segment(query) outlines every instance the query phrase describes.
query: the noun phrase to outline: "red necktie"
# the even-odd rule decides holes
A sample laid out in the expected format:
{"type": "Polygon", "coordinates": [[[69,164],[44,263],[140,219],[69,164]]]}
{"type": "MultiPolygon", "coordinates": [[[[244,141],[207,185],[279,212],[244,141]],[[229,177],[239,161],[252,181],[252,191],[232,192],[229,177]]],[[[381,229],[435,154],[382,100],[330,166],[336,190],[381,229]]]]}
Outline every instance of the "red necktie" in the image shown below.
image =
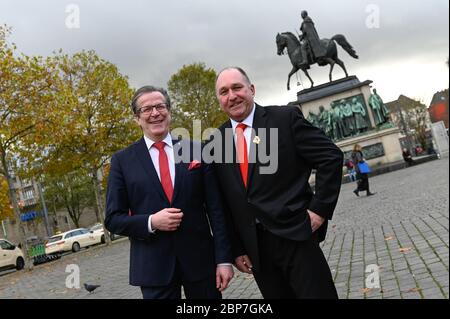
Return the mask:
{"type": "Polygon", "coordinates": [[[242,178],[244,183],[244,186],[247,187],[248,165],[247,143],[244,134],[244,130],[248,126],[242,123],[239,123],[236,128],[237,144],[237,151],[238,161],[240,165],[240,169],[242,178]]]}
{"type": "Polygon", "coordinates": [[[153,144],[153,146],[157,148],[159,152],[159,162],[160,178],[162,186],[167,197],[170,203],[171,201],[172,203],[173,189],[172,181],[171,179],[167,155],[164,149],[165,145],[165,143],[161,141],[153,144]]]}

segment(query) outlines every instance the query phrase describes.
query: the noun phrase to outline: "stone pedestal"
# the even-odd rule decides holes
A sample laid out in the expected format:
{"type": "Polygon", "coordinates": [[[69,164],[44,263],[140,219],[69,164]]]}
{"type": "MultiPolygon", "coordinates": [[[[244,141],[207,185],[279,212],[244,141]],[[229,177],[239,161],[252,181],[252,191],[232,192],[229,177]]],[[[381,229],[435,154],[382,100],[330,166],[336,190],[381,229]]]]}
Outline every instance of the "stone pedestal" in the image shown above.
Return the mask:
{"type": "Polygon", "coordinates": [[[371,80],[367,80],[361,83],[356,76],[350,76],[345,78],[326,83],[312,88],[302,90],[297,93],[297,101],[292,103],[300,106],[304,115],[307,116],[311,112],[317,114],[319,113],[319,107],[324,106],[325,110],[329,111],[331,108],[331,102],[337,102],[343,99],[347,100],[357,96],[368,113],[368,118],[370,121],[372,127],[376,127],[371,110],[369,110],[368,101],[371,94],[370,89],[371,80]]]}
{"type": "Polygon", "coordinates": [[[299,105],[305,117],[308,117],[309,113],[320,114],[319,109],[322,105],[325,110],[330,111],[332,102],[338,103],[343,100],[349,101],[355,98],[362,104],[366,112],[365,120],[369,127],[366,131],[357,135],[351,135],[336,141],[337,146],[339,146],[344,153],[347,159],[356,143],[362,146],[364,155],[370,165],[373,166],[390,163],[402,160],[402,152],[399,137],[400,130],[389,123],[377,128],[375,124],[374,117],[368,102],[371,93],[370,89],[371,79],[361,82],[355,75],[344,78],[297,92],[297,101],[289,104],[299,105]]]}
{"type": "Polygon", "coordinates": [[[346,139],[338,142],[336,144],[344,153],[344,158],[349,158],[354,145],[357,144],[361,145],[364,156],[370,166],[375,167],[380,165],[399,161],[403,160],[400,142],[399,139],[400,131],[397,127],[393,128],[370,132],[368,134],[346,139]]]}
{"type": "Polygon", "coordinates": [[[307,107],[311,104],[317,104],[309,102],[323,102],[324,105],[329,105],[331,101],[347,97],[361,93],[367,93],[367,100],[370,95],[370,89],[369,87],[372,82],[371,80],[367,80],[361,83],[356,76],[350,76],[345,78],[340,79],[326,83],[310,88],[302,90],[297,93],[297,102],[301,104],[303,107],[307,107]],[[329,99],[325,98],[329,97],[329,99]]]}

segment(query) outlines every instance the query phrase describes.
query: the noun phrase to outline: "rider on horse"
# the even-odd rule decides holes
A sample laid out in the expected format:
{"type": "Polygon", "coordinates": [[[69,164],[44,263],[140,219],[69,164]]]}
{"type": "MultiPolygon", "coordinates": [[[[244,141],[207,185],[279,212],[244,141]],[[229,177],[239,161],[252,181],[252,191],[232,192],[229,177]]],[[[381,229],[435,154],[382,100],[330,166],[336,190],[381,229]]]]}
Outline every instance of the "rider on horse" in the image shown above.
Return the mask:
{"type": "Polygon", "coordinates": [[[303,64],[308,67],[314,61],[314,57],[319,60],[326,56],[326,50],[320,42],[320,38],[315,28],[314,23],[308,15],[307,11],[302,11],[301,16],[303,19],[300,29],[302,33],[299,38],[300,39],[302,56],[303,58],[303,64]],[[311,58],[307,58],[310,56],[311,54],[311,58]]]}

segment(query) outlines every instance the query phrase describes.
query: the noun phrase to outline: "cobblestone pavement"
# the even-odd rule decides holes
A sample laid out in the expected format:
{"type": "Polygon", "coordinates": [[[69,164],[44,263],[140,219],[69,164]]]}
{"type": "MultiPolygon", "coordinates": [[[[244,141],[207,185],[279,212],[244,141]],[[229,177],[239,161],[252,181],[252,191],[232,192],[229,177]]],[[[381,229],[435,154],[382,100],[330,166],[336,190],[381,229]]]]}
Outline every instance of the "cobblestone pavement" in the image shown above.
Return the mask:
{"type": "MultiPolygon", "coordinates": [[[[358,299],[363,298],[441,298],[449,298],[449,159],[449,157],[370,178],[371,190],[378,194],[371,197],[356,197],[352,192],[354,184],[343,184],[341,195],[326,240],[323,244],[323,251],[329,262],[340,298],[358,299]],[[376,274],[372,272],[375,266],[379,267],[379,288],[367,288],[366,281],[376,285],[376,274]]],[[[99,246],[68,255],[59,260],[34,267],[34,271],[3,272],[0,278],[0,298],[141,298],[140,288],[128,285],[129,243],[127,239],[116,241],[109,247],[99,246]],[[83,289],[66,289],[66,279],[70,272],[66,272],[66,267],[71,264],[79,265],[81,283],[101,284],[101,287],[91,294],[83,289]]],[[[237,272],[231,284],[224,294],[224,298],[262,298],[252,276],[237,272]]]]}

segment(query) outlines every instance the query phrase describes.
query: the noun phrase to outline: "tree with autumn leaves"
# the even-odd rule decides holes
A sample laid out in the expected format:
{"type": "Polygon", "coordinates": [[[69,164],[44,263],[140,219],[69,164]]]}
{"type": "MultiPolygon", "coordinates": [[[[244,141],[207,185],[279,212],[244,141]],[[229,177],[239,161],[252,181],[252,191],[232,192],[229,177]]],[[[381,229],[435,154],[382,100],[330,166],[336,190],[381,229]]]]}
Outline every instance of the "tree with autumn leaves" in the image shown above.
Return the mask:
{"type": "MultiPolygon", "coordinates": [[[[140,133],[137,126],[134,122],[129,105],[133,91],[129,86],[127,78],[121,74],[115,65],[102,59],[93,51],[83,51],[70,56],[60,52],[52,58],[58,77],[56,103],[49,115],[52,129],[45,131],[46,136],[40,136],[44,142],[35,144],[35,149],[28,153],[28,160],[32,165],[32,176],[40,173],[53,177],[60,177],[62,181],[66,175],[75,172],[84,174],[89,177],[95,197],[96,212],[99,211],[100,223],[104,223],[104,196],[101,184],[106,175],[102,173],[113,153],[128,145],[136,139],[140,133]]],[[[108,231],[105,231],[105,240],[109,243],[108,231]]]]}
{"type": "Polygon", "coordinates": [[[14,186],[14,177],[13,173],[18,163],[19,154],[26,152],[27,146],[25,141],[46,126],[47,119],[45,107],[52,107],[55,93],[54,78],[51,62],[40,57],[30,57],[23,54],[17,54],[16,45],[6,42],[11,30],[3,24],[0,28],[0,178],[7,181],[9,198],[14,214],[16,233],[20,234],[20,244],[27,250],[25,229],[20,221],[20,209],[14,186]]]}
{"type": "Polygon", "coordinates": [[[114,152],[128,145],[140,135],[138,128],[134,122],[129,106],[132,90],[129,86],[127,78],[121,74],[115,65],[102,59],[94,51],[83,51],[70,56],[61,51],[46,59],[18,54],[15,45],[6,42],[11,29],[1,25],[0,31],[0,176],[6,180],[10,202],[13,209],[21,244],[27,250],[26,236],[23,225],[20,221],[20,210],[14,185],[13,174],[20,172],[20,177],[40,179],[44,183],[67,179],[70,174],[80,174],[89,178],[95,196],[96,208],[102,222],[104,213],[102,181],[107,175],[106,167],[110,157],[114,152]]]}
{"type": "MultiPolygon", "coordinates": [[[[61,209],[65,209],[76,228],[81,227],[80,222],[81,216],[90,208],[95,207],[95,197],[91,180],[88,174],[85,174],[81,171],[74,171],[62,176],[53,176],[46,173],[43,179],[45,182],[45,197],[49,211],[56,215],[57,211],[61,209]]],[[[102,220],[96,209],[97,221],[102,220]]]]}
{"type": "Polygon", "coordinates": [[[193,120],[197,120],[201,121],[202,132],[209,128],[216,128],[226,121],[228,118],[225,113],[221,110],[215,93],[215,86],[216,70],[206,67],[205,63],[192,63],[194,64],[185,65],[176,73],[172,75],[168,82],[168,90],[173,104],[172,111],[172,128],[176,128],[180,127],[188,130],[191,138],[199,140],[201,136],[194,136],[193,124],[193,120]]]}
{"type": "Polygon", "coordinates": [[[11,202],[9,198],[9,189],[7,181],[4,177],[0,177],[0,222],[8,218],[13,218],[14,214],[11,202]]]}

